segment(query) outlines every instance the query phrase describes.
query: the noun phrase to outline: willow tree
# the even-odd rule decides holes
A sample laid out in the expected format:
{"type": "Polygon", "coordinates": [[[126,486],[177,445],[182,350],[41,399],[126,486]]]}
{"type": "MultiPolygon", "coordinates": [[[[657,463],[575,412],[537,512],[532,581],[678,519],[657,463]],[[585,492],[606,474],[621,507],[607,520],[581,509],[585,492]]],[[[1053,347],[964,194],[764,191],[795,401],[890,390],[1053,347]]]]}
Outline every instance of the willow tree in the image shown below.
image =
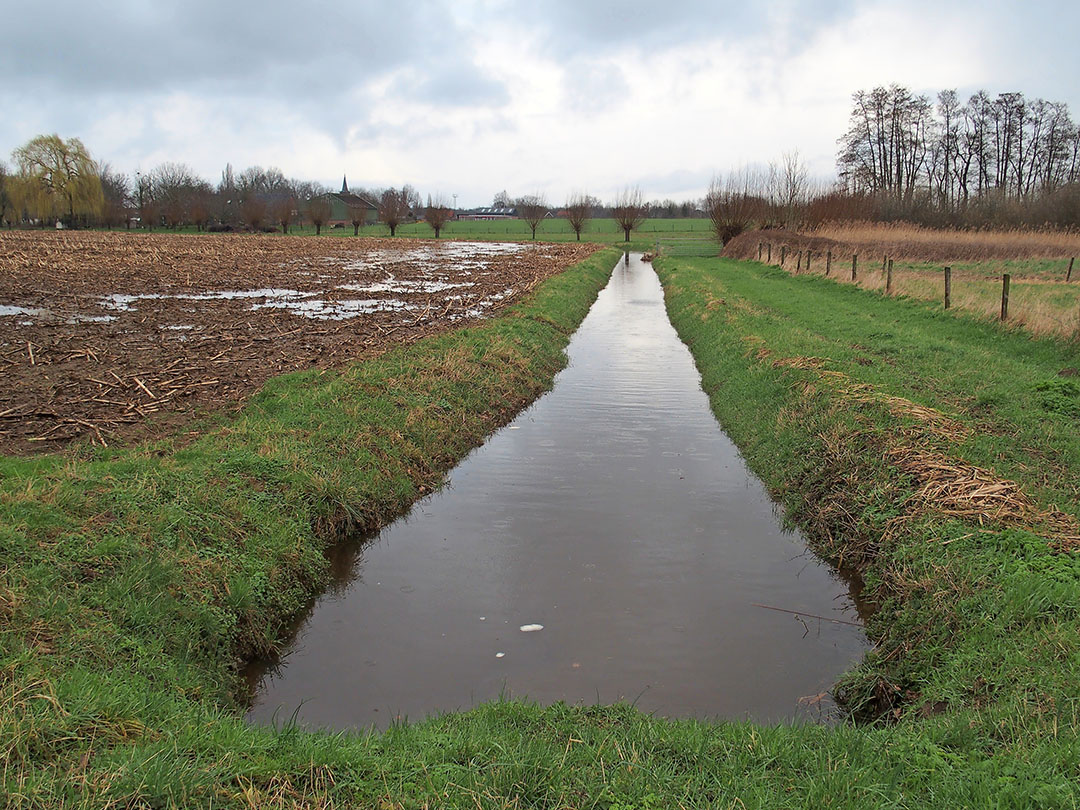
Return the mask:
{"type": "Polygon", "coordinates": [[[547,215],[549,210],[544,196],[540,194],[535,194],[519,198],[515,203],[518,214],[530,227],[532,232],[532,239],[535,240],[537,227],[547,215]]]}
{"type": "Polygon", "coordinates": [[[639,187],[625,189],[620,193],[613,206],[613,217],[618,225],[624,231],[626,243],[630,241],[631,231],[639,227],[645,220],[647,213],[647,208],[639,187]]]}
{"type": "Polygon", "coordinates": [[[65,140],[54,134],[38,136],[12,152],[13,159],[27,188],[27,208],[30,215],[42,221],[66,217],[70,225],[79,217],[91,217],[99,215],[105,205],[98,169],[82,142],[76,138],[65,140]]]}
{"type": "Polygon", "coordinates": [[[575,233],[578,241],[580,241],[581,232],[592,215],[593,203],[592,198],[585,194],[575,193],[568,200],[565,207],[567,221],[575,233]]]}

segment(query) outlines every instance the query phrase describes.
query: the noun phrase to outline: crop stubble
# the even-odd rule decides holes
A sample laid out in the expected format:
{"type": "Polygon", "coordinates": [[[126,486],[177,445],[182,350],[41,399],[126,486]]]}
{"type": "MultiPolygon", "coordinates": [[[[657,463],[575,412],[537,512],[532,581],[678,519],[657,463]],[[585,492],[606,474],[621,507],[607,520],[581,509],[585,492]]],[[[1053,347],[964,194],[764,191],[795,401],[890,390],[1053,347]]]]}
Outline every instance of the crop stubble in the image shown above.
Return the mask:
{"type": "Polygon", "coordinates": [[[189,419],[193,413],[240,404],[268,378],[291,370],[334,367],[497,312],[545,279],[592,254],[598,246],[585,244],[491,244],[394,239],[349,240],[263,236],[28,232],[0,233],[0,453],[21,454],[53,450],[84,436],[99,444],[151,435],[189,419]]]}

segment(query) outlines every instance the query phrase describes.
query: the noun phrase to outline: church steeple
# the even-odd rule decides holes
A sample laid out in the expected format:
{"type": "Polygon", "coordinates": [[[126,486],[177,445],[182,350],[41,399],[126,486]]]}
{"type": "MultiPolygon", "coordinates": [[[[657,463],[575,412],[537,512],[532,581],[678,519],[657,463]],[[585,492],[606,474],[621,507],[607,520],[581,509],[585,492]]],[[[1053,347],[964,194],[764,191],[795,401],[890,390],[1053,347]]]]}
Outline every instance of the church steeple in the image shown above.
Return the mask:
{"type": "Polygon", "coordinates": [[[349,190],[347,184],[346,177],[343,173],[343,181],[342,185],[341,194],[348,194],[349,190]]]}

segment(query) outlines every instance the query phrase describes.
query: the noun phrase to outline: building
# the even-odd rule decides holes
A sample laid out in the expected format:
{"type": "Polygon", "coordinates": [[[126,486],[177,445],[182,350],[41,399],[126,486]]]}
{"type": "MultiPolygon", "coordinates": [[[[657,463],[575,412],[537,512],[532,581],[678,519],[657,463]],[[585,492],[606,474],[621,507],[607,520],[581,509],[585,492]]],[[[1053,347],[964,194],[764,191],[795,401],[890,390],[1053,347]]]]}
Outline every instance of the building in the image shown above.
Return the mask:
{"type": "Polygon", "coordinates": [[[516,208],[508,207],[481,207],[464,212],[457,218],[467,220],[505,220],[518,217],[516,208]]]}
{"type": "Polygon", "coordinates": [[[333,227],[352,225],[354,220],[354,211],[359,210],[363,215],[363,225],[372,225],[378,221],[378,207],[377,203],[364,196],[352,193],[348,188],[346,179],[344,175],[341,191],[327,194],[327,198],[330,205],[330,215],[327,225],[333,227]]]}

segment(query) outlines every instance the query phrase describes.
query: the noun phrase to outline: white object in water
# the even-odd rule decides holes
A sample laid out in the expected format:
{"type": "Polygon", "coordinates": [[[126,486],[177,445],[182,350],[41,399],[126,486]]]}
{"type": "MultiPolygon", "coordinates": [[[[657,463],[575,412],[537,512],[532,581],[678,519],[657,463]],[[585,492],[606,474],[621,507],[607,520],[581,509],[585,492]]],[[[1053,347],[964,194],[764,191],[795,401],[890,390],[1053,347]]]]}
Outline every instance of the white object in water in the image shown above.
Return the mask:
{"type": "Polygon", "coordinates": [[[501,658],[505,656],[505,653],[503,652],[497,652],[495,656],[497,658],[501,658]]]}
{"type": "Polygon", "coordinates": [[[523,625],[519,628],[521,632],[532,632],[539,631],[543,629],[543,624],[527,624],[523,625]]]}

